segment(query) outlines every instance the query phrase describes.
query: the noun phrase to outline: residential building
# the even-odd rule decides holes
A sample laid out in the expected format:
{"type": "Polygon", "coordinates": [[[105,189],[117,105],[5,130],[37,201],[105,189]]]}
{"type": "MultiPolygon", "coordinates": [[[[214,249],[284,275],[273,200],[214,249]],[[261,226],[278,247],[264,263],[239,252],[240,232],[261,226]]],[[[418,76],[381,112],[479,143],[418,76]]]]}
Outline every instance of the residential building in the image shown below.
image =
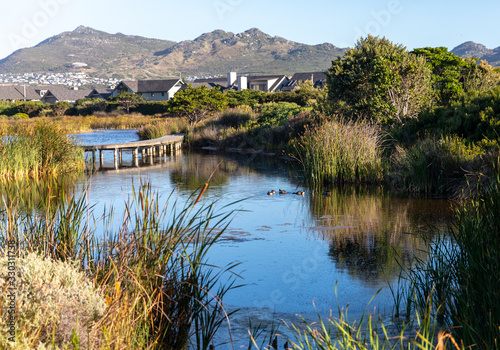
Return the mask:
{"type": "Polygon", "coordinates": [[[148,101],[165,101],[171,99],[175,94],[178,91],[186,85],[179,79],[165,79],[163,80],[123,80],[118,84],[111,94],[113,98],[124,92],[133,93],[143,96],[148,101]]]}
{"type": "Polygon", "coordinates": [[[64,101],[75,104],[77,100],[81,99],[88,98],[93,90],[87,90],[69,89],[63,86],[53,86],[55,87],[50,87],[40,100],[44,103],[48,103],[53,104],[62,101],[64,101]]]}
{"type": "Polygon", "coordinates": [[[310,81],[313,83],[313,87],[318,88],[324,87],[326,83],[326,76],[325,72],[307,72],[305,73],[295,73],[289,80],[288,84],[282,88],[282,91],[291,91],[297,87],[300,82],[310,81]]]}

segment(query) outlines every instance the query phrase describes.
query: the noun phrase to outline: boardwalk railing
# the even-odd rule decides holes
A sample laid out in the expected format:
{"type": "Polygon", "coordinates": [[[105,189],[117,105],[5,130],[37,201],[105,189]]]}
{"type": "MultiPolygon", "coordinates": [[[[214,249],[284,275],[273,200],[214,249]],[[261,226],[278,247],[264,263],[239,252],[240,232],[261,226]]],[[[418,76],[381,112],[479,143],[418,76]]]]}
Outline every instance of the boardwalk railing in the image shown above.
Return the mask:
{"type": "Polygon", "coordinates": [[[154,157],[157,156],[161,157],[168,154],[173,155],[180,149],[184,138],[184,134],[178,134],[176,135],[170,135],[155,139],[149,140],[131,142],[114,144],[108,144],[85,146],[84,147],[85,152],[92,152],[92,165],[95,170],[96,162],[96,154],[99,150],[99,168],[103,169],[103,151],[110,150],[114,152],[114,169],[118,169],[122,164],[122,150],[132,150],[132,162],[135,167],[139,167],[139,151],[142,155],[143,160],[148,157],[151,165],[154,164],[154,157]]]}

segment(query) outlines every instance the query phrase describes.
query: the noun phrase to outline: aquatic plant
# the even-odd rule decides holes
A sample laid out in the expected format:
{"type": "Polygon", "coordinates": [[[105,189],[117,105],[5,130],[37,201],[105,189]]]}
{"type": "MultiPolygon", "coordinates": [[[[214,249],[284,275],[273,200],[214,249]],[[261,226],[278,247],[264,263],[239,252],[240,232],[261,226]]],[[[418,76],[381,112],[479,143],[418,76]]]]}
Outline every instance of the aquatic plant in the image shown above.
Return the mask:
{"type": "Polygon", "coordinates": [[[328,122],[318,125],[306,127],[306,131],[297,141],[292,143],[295,157],[301,162],[308,180],[314,184],[353,182],[375,182],[382,179],[383,171],[382,157],[381,153],[382,149],[383,135],[379,127],[367,121],[349,121],[340,119],[340,120],[328,122]]]}
{"type": "Polygon", "coordinates": [[[31,127],[26,127],[22,129],[14,136],[3,136],[0,147],[0,178],[7,179],[29,177],[36,178],[42,176],[52,176],[60,174],[80,172],[84,170],[83,152],[72,139],[68,139],[65,133],[56,125],[49,123],[40,122],[31,127]]]}

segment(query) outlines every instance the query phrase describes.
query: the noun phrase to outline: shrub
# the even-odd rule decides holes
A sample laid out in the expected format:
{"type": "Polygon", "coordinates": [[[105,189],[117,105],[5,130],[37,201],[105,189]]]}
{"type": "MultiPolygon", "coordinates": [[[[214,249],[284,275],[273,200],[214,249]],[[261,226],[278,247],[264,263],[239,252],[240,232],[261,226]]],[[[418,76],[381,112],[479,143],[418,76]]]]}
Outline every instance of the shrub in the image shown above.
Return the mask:
{"type": "Polygon", "coordinates": [[[278,102],[276,103],[273,102],[264,104],[260,110],[261,117],[258,119],[258,123],[263,124],[275,125],[279,126],[284,124],[288,121],[291,116],[298,115],[303,109],[298,105],[294,103],[284,102],[278,102]]]}
{"type": "Polygon", "coordinates": [[[28,119],[29,117],[29,115],[25,113],[17,113],[10,118],[13,120],[28,119]]]}
{"type": "Polygon", "coordinates": [[[223,126],[237,128],[242,125],[243,125],[249,121],[255,119],[255,115],[251,107],[242,105],[244,106],[237,106],[239,107],[229,109],[225,111],[220,115],[216,121],[216,123],[223,126]]]}
{"type": "MultiPolygon", "coordinates": [[[[14,343],[10,341],[8,317],[0,317],[0,348],[30,348],[53,344],[62,345],[71,341],[72,328],[74,329],[79,339],[86,343],[87,335],[87,324],[103,314],[106,304],[102,295],[94,288],[92,283],[86,275],[78,269],[78,263],[69,261],[65,262],[56,261],[31,253],[24,257],[13,260],[5,256],[0,257],[0,285],[4,287],[9,285],[9,266],[14,266],[16,272],[15,283],[16,308],[15,321],[16,334],[14,343]]],[[[4,297],[2,301],[2,314],[8,314],[10,298],[4,297]]]]}

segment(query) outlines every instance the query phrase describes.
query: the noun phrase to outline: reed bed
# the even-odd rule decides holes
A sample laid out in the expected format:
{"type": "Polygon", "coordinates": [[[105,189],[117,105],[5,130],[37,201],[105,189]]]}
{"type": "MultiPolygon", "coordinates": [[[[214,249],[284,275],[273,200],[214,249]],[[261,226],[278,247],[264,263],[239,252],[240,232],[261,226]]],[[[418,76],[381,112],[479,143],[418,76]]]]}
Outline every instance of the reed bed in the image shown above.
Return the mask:
{"type": "Polygon", "coordinates": [[[383,138],[383,134],[377,126],[366,121],[349,121],[340,119],[336,121],[328,122],[316,126],[306,127],[306,131],[293,145],[296,156],[303,166],[306,176],[312,184],[357,182],[375,182],[381,180],[383,175],[382,154],[381,156],[383,138]]]}
{"type": "Polygon", "coordinates": [[[466,173],[476,171],[485,163],[481,158],[485,152],[479,147],[466,144],[463,140],[457,137],[446,137],[439,139],[428,137],[407,148],[396,146],[395,150],[391,157],[392,170],[388,178],[390,184],[398,190],[413,193],[424,194],[447,195],[456,191],[457,187],[464,185],[466,173]]]}
{"type": "Polygon", "coordinates": [[[33,178],[52,176],[63,174],[80,172],[84,170],[83,153],[81,148],[77,147],[74,140],[68,139],[64,131],[56,125],[49,123],[40,122],[32,126],[28,126],[18,132],[15,136],[3,136],[0,147],[0,178],[4,180],[8,179],[33,178]]]}
{"type": "Polygon", "coordinates": [[[182,133],[186,133],[188,128],[188,121],[184,118],[164,118],[164,119],[152,121],[152,122],[142,126],[137,133],[141,140],[146,140],[153,139],[168,135],[182,133]]]}

